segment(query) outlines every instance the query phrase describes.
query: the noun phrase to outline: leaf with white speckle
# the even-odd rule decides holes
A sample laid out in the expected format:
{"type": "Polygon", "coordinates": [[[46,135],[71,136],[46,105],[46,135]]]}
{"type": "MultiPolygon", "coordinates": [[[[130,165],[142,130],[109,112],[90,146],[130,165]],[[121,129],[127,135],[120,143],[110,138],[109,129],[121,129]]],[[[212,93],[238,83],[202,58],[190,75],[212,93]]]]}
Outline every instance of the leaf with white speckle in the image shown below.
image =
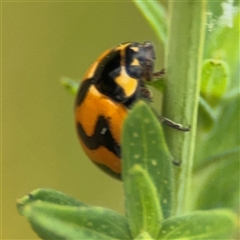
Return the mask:
{"type": "Polygon", "coordinates": [[[34,201],[25,201],[21,199],[17,202],[21,203],[21,209],[20,213],[27,218],[32,227],[39,237],[43,239],[94,239],[98,240],[105,239],[103,240],[112,239],[132,239],[126,218],[115,212],[109,209],[100,207],[84,206],[61,205],[50,202],[37,199],[34,201]]]}
{"type": "Polygon", "coordinates": [[[17,201],[17,208],[21,215],[22,211],[24,212],[24,207],[28,204],[30,204],[36,201],[40,201],[50,203],[54,203],[59,205],[68,206],[79,206],[77,207],[86,206],[84,207],[88,206],[87,204],[83,203],[72,197],[68,195],[58,191],[52,189],[46,188],[40,188],[33,191],[29,194],[23,197],[17,201]]]}
{"type": "Polygon", "coordinates": [[[153,183],[147,171],[143,169],[140,165],[135,164],[125,179],[124,187],[125,185],[126,204],[127,216],[128,216],[130,228],[133,236],[134,237],[138,236],[140,230],[148,232],[155,240],[161,228],[162,214],[159,202],[156,188],[153,183]]]}
{"type": "MultiPolygon", "coordinates": [[[[170,217],[172,206],[172,162],[172,157],[168,149],[160,122],[145,102],[139,101],[129,113],[125,122],[124,123],[122,141],[123,180],[125,181],[130,171],[134,165],[139,164],[149,175],[157,191],[160,206],[161,206],[164,218],[170,217]]],[[[130,188],[125,184],[131,184],[128,180],[128,183],[124,182],[124,188],[126,189],[130,188]]],[[[126,212],[131,211],[131,209],[126,209],[126,212]]]]}
{"type": "Polygon", "coordinates": [[[216,239],[227,240],[232,238],[236,230],[237,222],[237,216],[230,211],[226,210],[210,210],[208,211],[197,211],[177,217],[170,218],[164,221],[161,231],[157,239],[161,239],[168,240],[166,239],[185,240],[195,240],[199,239],[204,240],[216,239]]]}

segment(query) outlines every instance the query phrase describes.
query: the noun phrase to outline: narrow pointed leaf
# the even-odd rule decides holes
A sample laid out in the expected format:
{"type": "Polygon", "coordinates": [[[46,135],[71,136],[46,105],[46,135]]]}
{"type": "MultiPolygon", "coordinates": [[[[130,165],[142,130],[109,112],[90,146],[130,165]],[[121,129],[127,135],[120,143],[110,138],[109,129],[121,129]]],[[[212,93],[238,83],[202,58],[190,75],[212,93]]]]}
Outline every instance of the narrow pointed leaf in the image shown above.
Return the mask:
{"type": "Polygon", "coordinates": [[[239,208],[239,194],[240,190],[239,185],[239,151],[240,147],[239,136],[239,122],[240,110],[239,106],[240,98],[240,94],[233,94],[232,96],[224,100],[221,105],[222,110],[216,120],[216,123],[212,129],[198,141],[198,145],[196,149],[196,157],[194,167],[194,175],[193,182],[195,191],[192,192],[192,204],[193,209],[232,208],[234,211],[239,208]]]}
{"type": "Polygon", "coordinates": [[[204,98],[200,96],[199,100],[198,117],[198,123],[203,130],[208,131],[213,127],[216,121],[216,114],[213,109],[209,104],[204,98]]]}
{"type": "Polygon", "coordinates": [[[33,191],[29,194],[25,196],[18,200],[17,201],[17,207],[20,214],[22,214],[23,208],[26,207],[27,204],[30,204],[36,201],[41,201],[49,203],[54,203],[59,205],[72,206],[89,206],[86,204],[81,202],[70,196],[55,190],[46,188],[41,188],[33,191]]]}
{"type": "Polygon", "coordinates": [[[166,16],[166,12],[162,5],[159,2],[155,1],[141,1],[135,0],[133,1],[142,13],[147,20],[148,20],[150,24],[161,41],[165,44],[166,44],[167,26],[166,16]]]}
{"type": "Polygon", "coordinates": [[[216,156],[207,160],[208,164],[204,164],[196,166],[196,170],[194,175],[193,182],[194,186],[199,190],[193,196],[192,200],[194,209],[202,209],[225,208],[238,209],[239,205],[239,194],[240,192],[239,179],[240,181],[239,174],[240,167],[239,162],[240,150],[240,146],[239,146],[216,156]]]}
{"type": "Polygon", "coordinates": [[[125,180],[124,184],[126,200],[126,209],[130,227],[133,237],[135,237],[142,231],[146,231],[154,238],[157,236],[161,228],[162,214],[159,203],[158,198],[157,192],[155,187],[147,172],[141,166],[136,164],[130,171],[128,175],[125,180]]]}
{"type": "Polygon", "coordinates": [[[71,95],[75,96],[79,87],[79,83],[80,85],[79,81],[66,77],[62,77],[60,81],[61,81],[61,83],[65,88],[71,95]]]}
{"type": "Polygon", "coordinates": [[[194,240],[199,239],[204,240],[216,239],[227,240],[231,238],[236,230],[237,220],[237,216],[230,211],[226,210],[210,210],[208,211],[198,211],[177,217],[171,218],[163,222],[163,226],[159,235],[158,239],[163,239],[165,240],[170,239],[181,240],[179,239],[190,240],[194,240]]]}
{"type": "Polygon", "coordinates": [[[111,210],[100,207],[81,207],[65,206],[44,202],[38,200],[38,201],[26,205],[23,209],[22,213],[28,220],[33,228],[40,238],[47,239],[121,239],[130,239],[130,233],[128,227],[127,220],[122,216],[111,210]]]}
{"type": "MultiPolygon", "coordinates": [[[[131,169],[135,164],[139,164],[143,169],[147,171],[157,190],[158,198],[162,209],[163,215],[166,218],[171,215],[172,203],[172,180],[172,158],[167,147],[163,133],[163,131],[159,121],[149,107],[143,101],[139,101],[129,113],[124,125],[122,140],[123,173],[123,180],[125,180],[131,169]]],[[[126,190],[129,187],[125,186],[126,190]]],[[[129,209],[126,209],[127,212],[129,209]]]]}
{"type": "Polygon", "coordinates": [[[240,110],[239,105],[240,99],[240,95],[236,93],[235,97],[223,102],[221,105],[222,110],[219,114],[215,125],[208,134],[204,136],[203,140],[199,141],[196,150],[196,161],[195,165],[203,166],[203,164],[209,165],[209,159],[213,158],[213,157],[228,151],[237,147],[239,147],[239,122],[240,110]]]}

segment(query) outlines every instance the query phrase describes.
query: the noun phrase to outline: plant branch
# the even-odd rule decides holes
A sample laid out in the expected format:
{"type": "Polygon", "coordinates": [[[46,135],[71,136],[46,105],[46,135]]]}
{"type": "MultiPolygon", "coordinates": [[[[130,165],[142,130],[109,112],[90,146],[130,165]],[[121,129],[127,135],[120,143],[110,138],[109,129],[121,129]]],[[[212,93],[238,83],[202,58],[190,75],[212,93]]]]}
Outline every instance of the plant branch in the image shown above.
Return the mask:
{"type": "Polygon", "coordinates": [[[182,161],[182,165],[177,171],[177,206],[176,213],[181,214],[187,212],[191,196],[191,185],[192,169],[194,156],[197,116],[199,99],[200,77],[202,63],[204,36],[205,29],[206,1],[194,1],[188,0],[179,2],[173,0],[169,4],[169,11],[170,17],[168,41],[166,60],[167,77],[166,90],[164,97],[164,104],[163,115],[168,118],[184,125],[184,126],[191,125],[191,131],[185,133],[165,127],[165,131],[168,144],[174,158],[174,160],[178,160],[182,161]]]}

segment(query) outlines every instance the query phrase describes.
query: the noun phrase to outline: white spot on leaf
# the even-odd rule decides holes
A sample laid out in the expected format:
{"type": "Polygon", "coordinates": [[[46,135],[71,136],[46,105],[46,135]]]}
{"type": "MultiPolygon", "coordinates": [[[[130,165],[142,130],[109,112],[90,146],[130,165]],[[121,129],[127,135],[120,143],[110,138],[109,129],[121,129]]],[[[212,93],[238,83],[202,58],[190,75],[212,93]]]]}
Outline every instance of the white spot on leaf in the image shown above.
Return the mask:
{"type": "Polygon", "coordinates": [[[151,121],[147,118],[145,118],[144,121],[144,123],[149,123],[151,121]]]}
{"type": "Polygon", "coordinates": [[[147,132],[149,133],[147,134],[154,134],[156,132],[152,130],[151,130],[147,132]]]}
{"type": "Polygon", "coordinates": [[[137,132],[134,132],[133,135],[136,139],[139,135],[137,132]]]}
{"type": "Polygon", "coordinates": [[[164,200],[163,198],[163,203],[166,204],[168,202],[166,198],[164,200]]]}
{"type": "Polygon", "coordinates": [[[151,162],[153,166],[156,166],[157,165],[157,161],[154,159],[152,159],[151,162]]]}
{"type": "Polygon", "coordinates": [[[135,154],[134,157],[135,159],[139,159],[140,158],[140,154],[135,154]]]}

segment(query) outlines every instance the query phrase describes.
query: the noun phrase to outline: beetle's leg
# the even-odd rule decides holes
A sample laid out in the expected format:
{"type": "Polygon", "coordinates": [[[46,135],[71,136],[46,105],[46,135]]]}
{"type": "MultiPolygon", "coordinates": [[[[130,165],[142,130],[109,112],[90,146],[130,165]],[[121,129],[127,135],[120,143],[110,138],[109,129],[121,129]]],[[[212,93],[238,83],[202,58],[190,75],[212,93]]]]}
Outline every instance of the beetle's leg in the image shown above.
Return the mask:
{"type": "MultiPolygon", "coordinates": [[[[190,128],[190,126],[184,127],[184,126],[169,119],[164,117],[160,117],[161,122],[162,122],[168,126],[174,129],[182,131],[190,131],[191,126],[190,128]]],[[[182,161],[180,159],[180,161],[178,160],[174,160],[172,161],[173,165],[177,166],[181,166],[182,161]]]]}
{"type": "Polygon", "coordinates": [[[153,73],[152,74],[153,78],[154,77],[162,78],[166,72],[166,71],[163,67],[160,71],[153,73]]]}
{"type": "Polygon", "coordinates": [[[174,160],[173,159],[172,164],[178,167],[181,166],[182,161],[174,160]]]}
{"type": "Polygon", "coordinates": [[[160,117],[161,122],[162,122],[168,126],[175,129],[182,131],[190,131],[190,126],[184,127],[184,126],[169,119],[164,117],[160,117]]]}
{"type": "Polygon", "coordinates": [[[153,101],[153,97],[151,96],[153,96],[151,90],[150,90],[146,87],[141,87],[140,91],[141,97],[148,100],[152,102],[153,101]]]}

